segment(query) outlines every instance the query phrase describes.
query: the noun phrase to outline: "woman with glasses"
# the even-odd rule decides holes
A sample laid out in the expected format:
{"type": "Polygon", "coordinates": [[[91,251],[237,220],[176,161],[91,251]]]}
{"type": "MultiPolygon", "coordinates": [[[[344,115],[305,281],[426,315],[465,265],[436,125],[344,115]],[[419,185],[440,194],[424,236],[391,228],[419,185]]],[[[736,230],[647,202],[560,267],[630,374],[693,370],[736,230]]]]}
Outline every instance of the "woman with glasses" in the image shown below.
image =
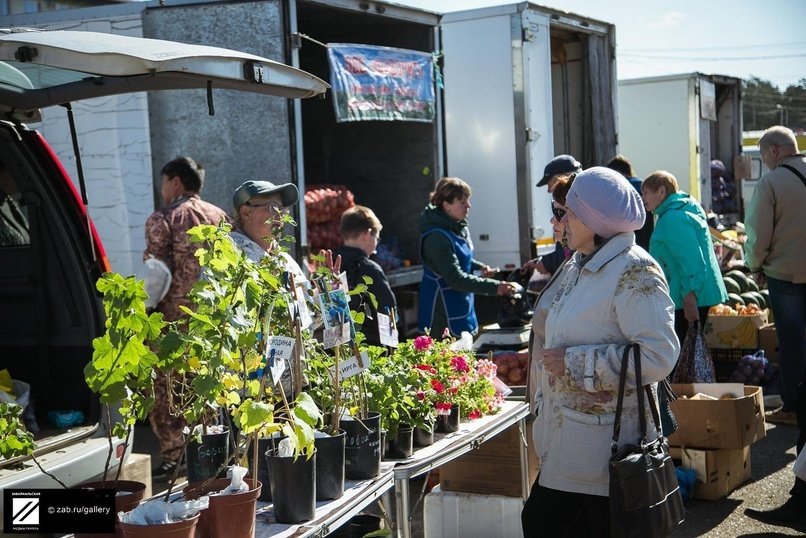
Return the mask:
{"type": "MultiPolygon", "coordinates": [[[[670,373],[677,359],[679,345],[673,329],[673,306],[661,268],[635,241],[634,231],[642,227],[646,215],[640,196],[621,174],[608,168],[594,167],[577,174],[567,193],[561,224],[566,228],[568,247],[575,251],[538,300],[544,311],[533,322],[533,367],[530,372],[536,415],[532,435],[541,464],[540,472],[522,512],[523,536],[609,536],[609,475],[608,471],[622,355],[628,345],[637,344],[641,350],[642,380],[656,391],[656,384],[670,373]]],[[[639,422],[636,398],[625,399],[618,444],[635,443],[639,437],[639,422]]],[[[658,436],[651,416],[647,413],[648,439],[658,436]]],[[[627,379],[629,393],[636,391],[634,374],[627,379]]]]}
{"type": "Polygon", "coordinates": [[[445,177],[438,182],[428,204],[419,218],[419,229],[421,233],[421,257],[423,264],[423,275],[420,287],[418,328],[440,338],[446,328],[457,338],[464,330],[475,335],[478,325],[474,303],[474,294],[509,296],[522,290],[520,284],[488,278],[497,271],[473,258],[473,245],[466,220],[471,206],[470,200],[471,190],[468,184],[459,178],[445,177]],[[481,276],[474,275],[474,271],[479,271],[481,276]]]}

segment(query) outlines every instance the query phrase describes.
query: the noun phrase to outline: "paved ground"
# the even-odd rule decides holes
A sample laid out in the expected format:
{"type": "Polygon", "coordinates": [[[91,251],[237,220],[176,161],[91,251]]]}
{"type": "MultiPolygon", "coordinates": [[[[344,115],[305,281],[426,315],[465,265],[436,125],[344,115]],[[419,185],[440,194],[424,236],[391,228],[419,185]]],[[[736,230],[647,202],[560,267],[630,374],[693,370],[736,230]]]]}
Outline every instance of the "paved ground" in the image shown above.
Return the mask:
{"type": "MultiPolygon", "coordinates": [[[[802,534],[792,529],[767,525],[744,516],[744,508],[749,507],[764,509],[776,507],[785,502],[794,479],[792,469],[795,453],[794,446],[797,434],[795,427],[767,425],[767,436],[752,446],[751,453],[752,479],[727,497],[717,501],[688,501],[686,505],[686,521],[672,536],[678,538],[708,537],[713,538],[787,536],[798,536],[802,534]]],[[[151,453],[154,462],[158,461],[158,452],[149,428],[144,426],[137,428],[135,439],[135,451],[151,453]]],[[[415,512],[415,520],[412,525],[414,538],[423,538],[422,525],[422,503],[415,512]]],[[[161,491],[167,485],[163,482],[153,482],[154,492],[161,491]]],[[[412,483],[412,496],[419,492],[422,482],[412,483]]]]}

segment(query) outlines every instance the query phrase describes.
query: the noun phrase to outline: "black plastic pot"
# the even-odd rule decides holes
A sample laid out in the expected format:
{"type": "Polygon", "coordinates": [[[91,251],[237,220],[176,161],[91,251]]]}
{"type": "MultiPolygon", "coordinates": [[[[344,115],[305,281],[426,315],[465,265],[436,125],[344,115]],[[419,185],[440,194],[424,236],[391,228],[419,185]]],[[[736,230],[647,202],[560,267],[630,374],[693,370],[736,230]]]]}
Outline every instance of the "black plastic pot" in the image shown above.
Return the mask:
{"type": "Polygon", "coordinates": [[[416,447],[426,447],[432,445],[434,442],[434,431],[435,425],[432,424],[430,429],[426,429],[418,427],[414,428],[413,437],[413,445],[416,447]]]}
{"type": "Polygon", "coordinates": [[[301,454],[298,458],[275,456],[276,449],[270,449],[266,454],[266,458],[271,486],[274,515],[277,522],[282,523],[299,523],[313,519],[315,515],[316,501],[316,456],[309,458],[301,454]]]}
{"type": "Polygon", "coordinates": [[[354,417],[345,417],[341,419],[340,426],[346,432],[345,447],[345,476],[349,479],[364,479],[376,477],[380,473],[381,449],[379,421],[380,423],[380,414],[376,412],[370,412],[365,420],[360,420],[354,417]]]}
{"type": "MultiPolygon", "coordinates": [[[[269,477],[268,466],[265,459],[265,455],[270,449],[275,448],[281,437],[279,433],[275,438],[262,438],[258,439],[258,456],[260,459],[260,463],[258,467],[257,479],[263,484],[258,500],[264,502],[272,502],[272,496],[269,477]]],[[[250,473],[255,467],[253,460],[253,452],[251,448],[248,453],[250,469],[250,473]]]]}
{"type": "Polygon", "coordinates": [[[436,422],[436,432],[441,433],[452,433],[458,431],[460,420],[460,410],[458,404],[453,404],[448,415],[437,415],[436,422]]]}
{"type": "Polygon", "coordinates": [[[339,434],[327,437],[319,437],[315,438],[316,458],[316,501],[340,498],[344,492],[345,468],[345,447],[346,433],[341,429],[339,434]]]}
{"type": "Polygon", "coordinates": [[[396,436],[388,439],[386,446],[386,450],[385,459],[405,459],[412,456],[413,450],[413,428],[407,424],[400,424],[396,436]]]}
{"type": "Polygon", "coordinates": [[[200,444],[194,440],[190,440],[186,448],[185,454],[187,465],[187,477],[189,483],[201,482],[214,477],[225,478],[227,464],[229,460],[229,431],[225,429],[222,433],[202,434],[200,444]]]}
{"type": "Polygon", "coordinates": [[[373,515],[360,514],[351,518],[349,528],[349,538],[362,538],[367,534],[380,529],[381,527],[381,518],[373,515]]]}

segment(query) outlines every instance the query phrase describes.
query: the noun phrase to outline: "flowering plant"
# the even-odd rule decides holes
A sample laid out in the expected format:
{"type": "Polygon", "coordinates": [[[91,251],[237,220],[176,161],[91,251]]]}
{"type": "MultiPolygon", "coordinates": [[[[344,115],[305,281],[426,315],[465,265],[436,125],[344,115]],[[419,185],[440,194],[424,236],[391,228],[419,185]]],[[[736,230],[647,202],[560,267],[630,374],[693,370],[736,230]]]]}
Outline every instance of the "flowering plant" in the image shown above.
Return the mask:
{"type": "Polygon", "coordinates": [[[504,398],[497,393],[493,381],[496,375],[496,367],[491,361],[485,360],[477,361],[472,353],[456,349],[456,341],[449,335],[438,341],[428,335],[418,337],[411,341],[402,343],[395,353],[406,358],[417,375],[419,381],[414,387],[416,398],[420,403],[422,412],[441,415],[449,414],[453,405],[459,404],[462,418],[474,419],[497,411],[504,398]]]}

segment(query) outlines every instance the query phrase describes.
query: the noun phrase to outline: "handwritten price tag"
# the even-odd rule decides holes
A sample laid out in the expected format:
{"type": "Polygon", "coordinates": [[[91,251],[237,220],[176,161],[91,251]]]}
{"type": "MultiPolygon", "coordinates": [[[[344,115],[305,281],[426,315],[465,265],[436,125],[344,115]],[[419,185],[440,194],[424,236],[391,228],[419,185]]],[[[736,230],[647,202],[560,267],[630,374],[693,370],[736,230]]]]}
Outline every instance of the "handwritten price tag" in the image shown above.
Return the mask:
{"type": "Polygon", "coordinates": [[[398,347],[399,343],[399,337],[397,328],[393,326],[392,321],[390,316],[377,312],[377,316],[380,344],[392,347],[398,347]]]}
{"type": "MultiPolygon", "coordinates": [[[[370,364],[370,359],[366,352],[362,351],[360,354],[363,362],[363,366],[360,366],[355,356],[352,356],[348,359],[339,363],[339,379],[345,379],[354,376],[369,368],[370,364]]],[[[330,369],[330,374],[332,378],[335,378],[335,366],[330,369]]]]}
{"type": "Polygon", "coordinates": [[[287,366],[292,357],[292,353],[295,342],[293,338],[281,336],[268,336],[266,343],[265,357],[271,376],[272,382],[276,385],[279,381],[287,366]]]}
{"type": "Polygon", "coordinates": [[[346,343],[350,341],[350,323],[344,323],[342,324],[333,326],[324,329],[323,336],[323,345],[325,349],[329,349],[338,345],[346,343]]]}

